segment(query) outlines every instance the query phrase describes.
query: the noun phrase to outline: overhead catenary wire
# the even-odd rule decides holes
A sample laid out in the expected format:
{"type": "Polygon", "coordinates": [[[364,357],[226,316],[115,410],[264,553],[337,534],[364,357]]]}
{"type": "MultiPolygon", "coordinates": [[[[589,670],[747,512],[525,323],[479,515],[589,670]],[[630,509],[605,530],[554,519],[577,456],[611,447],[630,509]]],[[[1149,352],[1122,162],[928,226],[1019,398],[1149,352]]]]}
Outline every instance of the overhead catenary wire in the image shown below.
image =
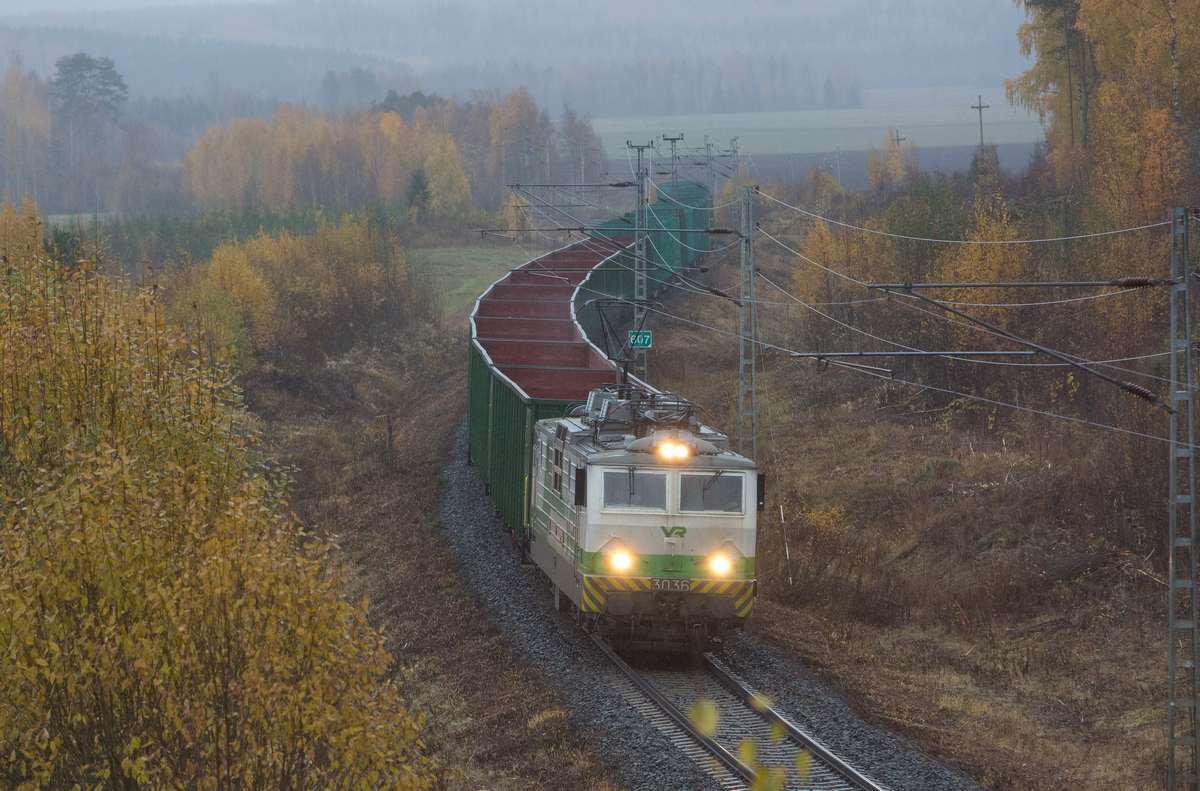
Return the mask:
{"type": "MultiPolygon", "coordinates": [[[[952,395],[1017,410],[1130,435],[1158,441],[1170,441],[1165,438],[1086,420],[1016,405],[976,395],[898,379],[887,377],[902,384],[952,395]]],[[[760,273],[760,277],[774,288],[794,299],[796,303],[847,329],[886,344],[913,351],[917,350],[900,343],[881,338],[837,319],[814,308],[798,299],[760,273]]],[[[648,307],[649,312],[724,335],[732,337],[741,337],[737,334],[692,320],[673,315],[667,312],[648,307]]],[[[792,353],[789,349],[774,344],[766,343],[757,337],[750,339],[752,344],[762,352],[771,349],[792,353]]],[[[885,378],[882,374],[869,371],[859,367],[860,372],[880,378],[885,378]]],[[[691,293],[696,293],[689,289],[681,289],[691,293]]],[[[620,300],[631,304],[629,300],[620,300]]],[[[969,359],[963,362],[974,362],[969,359]]]]}
{"type": "MultiPolygon", "coordinates": [[[[909,381],[880,373],[869,372],[866,366],[855,366],[843,363],[843,367],[853,367],[863,373],[897,383],[956,396],[989,404],[1056,419],[1156,441],[1170,443],[1171,439],[1119,427],[1009,403],[972,394],[909,381]]],[[[742,337],[737,333],[728,331],[648,306],[647,311],[678,322],[691,325],[733,338],[742,337]]],[[[751,341],[762,350],[775,350],[791,355],[794,350],[756,339],[751,341]]],[[[1186,446],[1200,449],[1200,444],[1186,446]]],[[[631,300],[621,299],[620,301],[632,304],[631,300]]]]}
{"type": "MultiPolygon", "coordinates": [[[[987,307],[1004,308],[1048,306],[1106,298],[1132,292],[1140,289],[1129,288],[1118,291],[1073,298],[1026,303],[969,303],[946,301],[944,303],[964,307],[987,307]]],[[[814,261],[770,234],[759,226],[758,232],[789,252],[806,262],[836,276],[865,287],[871,285],[843,273],[820,264],[814,261]]],[[[963,289],[971,286],[963,284],[963,289]]]]}
{"type": "MultiPolygon", "coordinates": [[[[694,252],[703,253],[715,252],[713,250],[693,247],[684,242],[672,233],[672,229],[668,228],[657,215],[655,212],[648,212],[663,231],[678,244],[687,249],[694,252]]],[[[740,239],[728,245],[726,248],[717,248],[717,250],[725,249],[737,246],[741,244],[740,239]]]]}
{"type": "MultiPolygon", "coordinates": [[[[684,208],[694,208],[686,204],[681,202],[674,198],[666,192],[660,191],[658,194],[660,199],[674,204],[684,208]]],[[[740,199],[736,200],[732,200],[727,203],[713,206],[712,211],[716,211],[736,205],[740,204],[740,199]]]]}
{"type": "Polygon", "coordinates": [[[553,189],[571,198],[575,198],[592,207],[600,211],[610,215],[614,218],[618,218],[621,216],[614,211],[587,200],[578,194],[569,192],[561,185],[555,185],[553,189]]]}
{"type": "MultiPolygon", "coordinates": [[[[1130,358],[1121,358],[1105,361],[1094,361],[1072,355],[1079,365],[1100,365],[1133,375],[1160,381],[1169,381],[1163,378],[1114,365],[1112,363],[1166,356],[1167,352],[1130,358]]],[[[966,358],[947,355],[945,359],[982,365],[991,365],[1033,367],[1069,367],[1072,363],[1063,362],[1048,364],[997,361],[966,358]]],[[[877,337],[865,331],[842,322],[820,311],[814,310],[817,314],[846,328],[876,340],[896,346],[907,351],[920,351],[912,347],[906,346],[897,342],[877,337]]],[[[1001,334],[990,332],[982,327],[952,320],[947,317],[922,309],[918,306],[909,306],[915,309],[948,322],[1008,340],[1013,340],[1001,334]]],[[[776,289],[787,295],[799,305],[812,310],[813,306],[800,300],[772,281],[760,272],[759,277],[776,289]]],[[[1186,385],[1191,390],[1197,390],[1194,385],[1186,385]]]]}
{"type": "MultiPolygon", "coordinates": [[[[712,287],[697,283],[681,273],[675,274],[686,286],[682,286],[667,280],[662,285],[667,288],[671,288],[690,294],[715,297],[735,301],[731,296],[712,287]]],[[[834,307],[867,304],[887,301],[886,296],[861,300],[806,303],[816,307],[834,307]]],[[[714,266],[725,260],[740,243],[722,248],[715,248],[708,253],[723,252],[722,256],[713,263],[714,266]]],[[[775,302],[755,299],[752,304],[760,306],[787,306],[795,304],[793,296],[793,302],[775,302]]],[[[594,251],[599,251],[601,248],[589,244],[594,241],[594,237],[585,237],[579,240],[594,251]]],[[[615,262],[617,267],[633,272],[634,268],[615,262]]],[[[654,268],[659,267],[647,258],[648,265],[654,268]]],[[[652,247],[655,244],[649,240],[652,247]]],[[[631,251],[629,255],[634,255],[631,251]]]]}
{"type": "MultiPolygon", "coordinates": [[[[1167,378],[1113,364],[1115,363],[1167,357],[1171,352],[1162,352],[1147,355],[1096,361],[1071,354],[1065,355],[1073,358],[1079,365],[1089,365],[1106,367],[1130,375],[1165,383],[1172,382],[1167,378]]],[[[1008,336],[995,332],[979,325],[955,320],[909,302],[900,302],[901,305],[946,322],[999,338],[1011,340],[1008,336]]],[[[1047,363],[1037,363],[977,360],[983,364],[1032,368],[1071,367],[1072,363],[1065,362],[1047,363]]],[[[1191,391],[1197,390],[1197,386],[1184,382],[1184,387],[1191,391]]],[[[902,293],[895,296],[907,296],[902,293]]]]}
{"type": "Polygon", "coordinates": [[[835,270],[816,262],[777,239],[765,230],[760,227],[756,230],[784,249],[808,263],[822,270],[860,286],[868,287],[868,283],[856,279],[849,275],[835,270]]]}
{"type": "MultiPolygon", "coordinates": [[[[1021,411],[1124,434],[1165,443],[1171,443],[1172,439],[1110,425],[1031,408],[1000,401],[972,394],[909,381],[891,376],[885,376],[863,371],[867,375],[926,390],[930,390],[1021,411]]],[[[1196,449],[1200,446],[1183,443],[1178,444],[1182,446],[1196,449]]]]}
{"type": "MultiPolygon", "coordinates": [[[[804,302],[759,272],[758,276],[774,288],[789,297],[790,301],[785,303],[754,300],[754,305],[784,306],[793,304],[808,308],[842,306],[887,301],[884,297],[860,301],[822,303],[804,302]]],[[[1160,381],[1170,381],[1164,378],[1114,365],[1114,363],[1151,359],[1169,355],[1165,352],[1154,354],[1104,360],[1092,360],[1072,355],[1080,364],[1105,366],[1132,375],[1160,381]]],[[[946,355],[947,359],[975,364],[1035,368],[1070,367],[1070,363],[1061,362],[1049,363],[1011,362],[958,357],[946,355]]],[[[707,286],[692,283],[685,276],[679,275],[680,279],[686,281],[688,288],[668,281],[662,285],[690,294],[713,296],[735,302],[739,302],[729,295],[707,286]]],[[[958,321],[907,302],[901,302],[906,306],[952,324],[1000,338],[1006,337],[975,325],[958,321]]],[[[863,334],[872,339],[895,346],[907,351],[920,351],[915,348],[877,336],[843,322],[820,311],[814,311],[819,315],[852,331],[863,334]]],[[[632,271],[632,267],[616,264],[621,268],[632,271]]],[[[900,292],[892,296],[905,297],[900,292]]]]}
{"type": "Polygon", "coordinates": [[[885,237],[904,240],[945,244],[978,245],[1012,245],[1063,242],[1102,237],[1153,229],[1169,225],[1171,220],[1134,227],[1065,237],[1055,237],[1035,239],[1011,240],[959,240],[908,236],[857,226],[828,218],[787,203],[757,189],[756,193],[780,205],[815,219],[844,228],[885,237]]]}

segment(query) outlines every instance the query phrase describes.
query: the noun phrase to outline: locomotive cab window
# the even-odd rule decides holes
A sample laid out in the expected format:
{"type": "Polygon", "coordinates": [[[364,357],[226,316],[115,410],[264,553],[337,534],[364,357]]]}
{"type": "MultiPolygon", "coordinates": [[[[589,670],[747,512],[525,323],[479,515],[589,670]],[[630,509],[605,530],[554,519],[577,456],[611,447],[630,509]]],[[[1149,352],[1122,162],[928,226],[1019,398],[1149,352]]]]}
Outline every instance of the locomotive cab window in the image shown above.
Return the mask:
{"type": "Polygon", "coordinates": [[[604,508],[662,510],[666,510],[666,473],[634,471],[631,467],[628,471],[604,471],[604,508]]]}
{"type": "Polygon", "coordinates": [[[743,513],[744,476],[740,474],[719,472],[700,475],[683,473],[680,477],[680,512],[700,512],[743,513]]]}

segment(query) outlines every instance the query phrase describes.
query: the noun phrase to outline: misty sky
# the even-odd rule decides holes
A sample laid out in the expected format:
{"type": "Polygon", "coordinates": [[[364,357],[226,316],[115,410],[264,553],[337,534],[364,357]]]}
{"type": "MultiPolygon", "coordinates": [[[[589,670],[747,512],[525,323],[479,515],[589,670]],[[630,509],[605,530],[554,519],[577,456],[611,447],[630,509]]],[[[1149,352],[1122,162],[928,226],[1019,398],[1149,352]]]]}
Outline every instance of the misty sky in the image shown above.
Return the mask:
{"type": "MultiPolygon", "coordinates": [[[[3,0],[0,4],[0,19],[8,15],[30,14],[38,12],[65,12],[134,9],[156,7],[209,6],[228,4],[228,0],[3,0]]],[[[279,0],[241,0],[240,4],[262,4],[274,2],[279,0]]]]}
{"type": "Polygon", "coordinates": [[[316,101],[319,77],[327,70],[348,71],[356,57],[367,70],[392,74],[411,89],[431,84],[440,92],[513,87],[506,84],[478,84],[508,66],[508,83],[539,69],[562,69],[574,63],[646,63],[653,80],[654,63],[666,60],[719,62],[724,58],[784,59],[796,73],[819,88],[828,74],[858,75],[866,97],[924,89],[961,88],[961,97],[982,91],[995,104],[1003,101],[1003,79],[1018,76],[1029,64],[1019,53],[1016,32],[1025,15],[1011,0],[744,0],[661,0],[651,5],[632,0],[235,0],[0,0],[0,63],[16,59],[44,74],[52,72],[55,59],[80,49],[113,56],[129,78],[131,95],[198,91],[215,78],[237,87],[240,79],[227,64],[204,49],[211,42],[290,51],[289,61],[318,76],[305,78],[309,87],[247,82],[247,89],[292,100],[316,101]],[[156,61],[173,60],[170,82],[155,76],[156,61]],[[167,53],[145,46],[151,41],[187,44],[167,53]]]}

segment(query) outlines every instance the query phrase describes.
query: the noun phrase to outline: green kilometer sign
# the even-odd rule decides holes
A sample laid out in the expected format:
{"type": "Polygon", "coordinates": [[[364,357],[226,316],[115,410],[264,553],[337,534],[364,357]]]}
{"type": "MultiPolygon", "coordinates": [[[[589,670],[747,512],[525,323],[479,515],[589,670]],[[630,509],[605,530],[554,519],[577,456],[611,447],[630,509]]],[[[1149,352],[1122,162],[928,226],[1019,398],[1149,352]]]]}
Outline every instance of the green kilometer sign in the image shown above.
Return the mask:
{"type": "Polygon", "coordinates": [[[652,347],[652,331],[629,331],[629,347],[632,349],[647,349],[652,347]]]}

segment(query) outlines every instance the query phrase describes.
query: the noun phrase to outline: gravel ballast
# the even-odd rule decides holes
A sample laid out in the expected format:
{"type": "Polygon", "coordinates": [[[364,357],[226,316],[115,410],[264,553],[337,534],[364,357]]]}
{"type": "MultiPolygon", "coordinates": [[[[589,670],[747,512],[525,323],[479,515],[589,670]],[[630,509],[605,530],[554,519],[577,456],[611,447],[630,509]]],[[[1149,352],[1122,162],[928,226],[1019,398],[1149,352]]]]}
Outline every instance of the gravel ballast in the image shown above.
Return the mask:
{"type": "MultiPolygon", "coordinates": [[[[467,457],[466,421],[457,431],[453,458],[446,470],[447,482],[441,511],[445,533],[457,557],[469,588],[486,606],[516,657],[537,667],[555,684],[577,727],[604,752],[607,765],[629,788],[662,791],[717,791],[716,781],[683,755],[625,701],[604,678],[607,660],[568,616],[556,612],[547,585],[535,567],[522,565],[506,528],[467,457]]],[[[925,756],[898,737],[863,723],[849,708],[785,657],[779,657],[749,634],[727,643],[722,661],[757,690],[770,696],[775,709],[868,775],[897,791],[977,791],[980,786],[925,756]]]]}

